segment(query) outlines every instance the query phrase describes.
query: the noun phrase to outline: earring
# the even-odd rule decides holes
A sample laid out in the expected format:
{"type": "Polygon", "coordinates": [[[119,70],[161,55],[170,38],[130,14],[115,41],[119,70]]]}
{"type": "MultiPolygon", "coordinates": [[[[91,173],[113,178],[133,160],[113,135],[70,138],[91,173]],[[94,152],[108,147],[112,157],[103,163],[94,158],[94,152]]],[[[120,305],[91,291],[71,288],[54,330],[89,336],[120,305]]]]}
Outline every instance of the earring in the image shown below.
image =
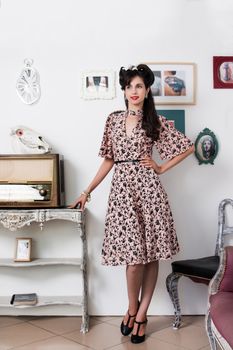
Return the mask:
{"type": "Polygon", "coordinates": [[[146,94],[145,97],[146,100],[148,98],[148,94],[146,94]]]}

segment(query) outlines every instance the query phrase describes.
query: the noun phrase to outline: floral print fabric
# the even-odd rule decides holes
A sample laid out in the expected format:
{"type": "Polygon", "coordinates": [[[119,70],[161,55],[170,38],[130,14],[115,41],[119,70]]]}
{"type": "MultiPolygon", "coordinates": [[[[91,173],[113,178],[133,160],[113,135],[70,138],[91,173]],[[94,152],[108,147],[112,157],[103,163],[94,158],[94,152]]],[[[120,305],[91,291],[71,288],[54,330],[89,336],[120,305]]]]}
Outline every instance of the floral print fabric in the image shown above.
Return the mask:
{"type": "MultiPolygon", "coordinates": [[[[115,163],[105,223],[105,232],[102,251],[102,261],[103,265],[145,264],[160,259],[169,259],[180,250],[177,239],[172,215],[167,196],[158,176],[153,169],[146,168],[138,163],[115,163]]],[[[126,123],[127,111],[118,111],[111,114],[107,119],[99,155],[116,161],[121,160],[133,160],[152,155],[153,146],[156,147],[162,159],[170,159],[186,151],[192,146],[192,142],[185,136],[169,124],[164,116],[159,116],[161,124],[159,139],[154,142],[147,136],[141,125],[141,117],[129,137],[126,133],[126,123]]]]}

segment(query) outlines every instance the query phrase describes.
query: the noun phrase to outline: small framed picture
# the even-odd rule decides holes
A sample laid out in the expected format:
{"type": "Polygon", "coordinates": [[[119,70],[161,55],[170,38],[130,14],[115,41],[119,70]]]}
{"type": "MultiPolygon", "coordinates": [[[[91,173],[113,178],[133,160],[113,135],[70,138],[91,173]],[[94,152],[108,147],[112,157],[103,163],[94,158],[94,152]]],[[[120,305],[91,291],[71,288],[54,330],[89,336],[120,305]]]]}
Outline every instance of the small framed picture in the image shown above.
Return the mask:
{"type": "Polygon", "coordinates": [[[115,72],[106,70],[107,71],[103,70],[104,71],[87,71],[83,73],[82,80],[82,97],[85,99],[113,99],[115,96],[115,72]]]}
{"type": "Polygon", "coordinates": [[[213,59],[213,76],[214,88],[224,88],[224,89],[228,88],[232,89],[233,87],[233,56],[214,56],[213,59]]]}
{"type": "Polygon", "coordinates": [[[201,132],[199,133],[195,142],[195,155],[199,162],[199,166],[201,164],[214,164],[214,161],[217,156],[218,152],[218,142],[215,135],[212,131],[207,128],[206,128],[201,132]]]}
{"type": "Polygon", "coordinates": [[[32,239],[30,238],[16,238],[16,243],[15,256],[14,261],[23,262],[31,261],[31,251],[32,239]]]}
{"type": "Polygon", "coordinates": [[[194,63],[185,63],[179,62],[175,63],[163,62],[147,62],[146,64],[150,67],[154,74],[155,79],[153,85],[151,86],[152,94],[154,99],[155,105],[180,105],[195,104],[195,92],[196,84],[195,79],[196,71],[195,73],[196,67],[194,63]]]}

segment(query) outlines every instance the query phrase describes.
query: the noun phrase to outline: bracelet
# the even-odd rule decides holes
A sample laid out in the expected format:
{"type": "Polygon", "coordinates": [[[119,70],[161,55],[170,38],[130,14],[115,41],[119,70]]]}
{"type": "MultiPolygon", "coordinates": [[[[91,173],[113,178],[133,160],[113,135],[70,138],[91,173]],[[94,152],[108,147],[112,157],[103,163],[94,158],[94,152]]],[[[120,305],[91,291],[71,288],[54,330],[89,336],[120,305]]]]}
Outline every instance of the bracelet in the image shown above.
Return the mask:
{"type": "Polygon", "coordinates": [[[83,191],[82,191],[81,195],[85,195],[87,198],[87,202],[90,202],[91,198],[91,194],[89,192],[83,191]]]}

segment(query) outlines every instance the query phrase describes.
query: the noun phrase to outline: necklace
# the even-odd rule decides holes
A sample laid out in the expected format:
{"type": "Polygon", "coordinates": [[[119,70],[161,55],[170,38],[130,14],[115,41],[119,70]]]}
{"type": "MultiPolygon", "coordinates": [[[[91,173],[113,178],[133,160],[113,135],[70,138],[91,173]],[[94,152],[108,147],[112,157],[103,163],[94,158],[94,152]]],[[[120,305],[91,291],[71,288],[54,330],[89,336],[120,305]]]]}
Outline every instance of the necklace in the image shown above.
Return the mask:
{"type": "Polygon", "coordinates": [[[138,111],[131,110],[127,110],[127,114],[131,116],[137,116],[142,117],[143,115],[143,110],[136,110],[138,111]]]}

